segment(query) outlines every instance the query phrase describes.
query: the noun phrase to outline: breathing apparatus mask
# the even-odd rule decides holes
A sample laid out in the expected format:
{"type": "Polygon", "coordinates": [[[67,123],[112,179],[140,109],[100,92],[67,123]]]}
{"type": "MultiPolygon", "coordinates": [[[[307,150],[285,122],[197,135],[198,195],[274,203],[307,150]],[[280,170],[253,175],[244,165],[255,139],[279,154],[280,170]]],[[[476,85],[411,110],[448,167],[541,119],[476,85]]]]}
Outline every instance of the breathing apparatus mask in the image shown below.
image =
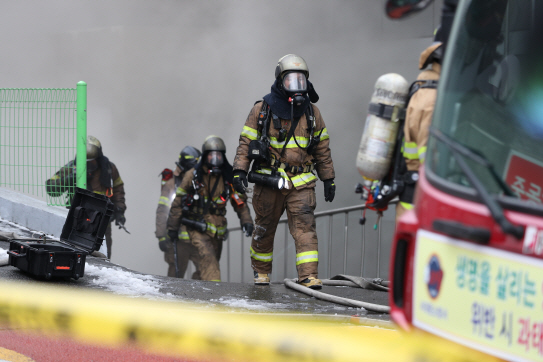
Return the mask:
{"type": "Polygon", "coordinates": [[[95,159],[90,159],[92,160],[87,160],[87,174],[90,175],[96,171],[99,167],[98,161],[95,159]]]}
{"type": "Polygon", "coordinates": [[[206,157],[205,162],[209,169],[209,173],[213,174],[217,174],[221,173],[221,170],[224,163],[224,156],[223,152],[219,151],[211,151],[207,153],[206,157]]]}
{"type": "Polygon", "coordinates": [[[302,72],[289,72],[283,76],[282,87],[285,92],[289,97],[289,102],[296,106],[300,106],[305,100],[305,95],[307,92],[307,82],[306,75],[302,72]]]}

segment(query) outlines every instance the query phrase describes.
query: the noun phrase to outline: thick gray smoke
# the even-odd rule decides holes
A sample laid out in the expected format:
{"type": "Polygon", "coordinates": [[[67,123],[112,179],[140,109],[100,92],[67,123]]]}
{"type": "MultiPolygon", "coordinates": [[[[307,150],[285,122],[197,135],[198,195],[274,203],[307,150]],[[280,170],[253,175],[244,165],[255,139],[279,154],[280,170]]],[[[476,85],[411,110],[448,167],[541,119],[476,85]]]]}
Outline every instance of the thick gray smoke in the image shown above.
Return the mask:
{"type": "MultiPolygon", "coordinates": [[[[324,203],[322,183],[317,186],[317,211],[354,205],[360,202],[352,190],[360,179],[355,162],[368,104],[376,79],[384,73],[395,72],[412,81],[418,73],[417,65],[420,52],[430,44],[432,34],[439,21],[441,2],[405,21],[390,21],[384,15],[384,0],[366,0],[238,1],[124,0],[94,1],[53,0],[41,1],[2,1],[0,16],[2,46],[0,87],[73,88],[81,79],[88,83],[88,133],[97,137],[102,143],[105,154],[116,164],[124,181],[127,195],[127,226],[133,235],[114,229],[113,261],[140,271],[165,275],[166,266],[154,235],[155,212],[160,192],[159,173],[166,167],[173,168],[180,151],[186,144],[200,148],[206,135],[217,134],[226,141],[228,158],[232,161],[242,126],[253,103],[269,92],[277,60],[285,54],[294,53],[303,57],[309,65],[310,78],[320,96],[319,107],[329,130],[338,190],[333,203],[324,203]]],[[[230,225],[239,225],[231,208],[228,215],[230,225]]]]}

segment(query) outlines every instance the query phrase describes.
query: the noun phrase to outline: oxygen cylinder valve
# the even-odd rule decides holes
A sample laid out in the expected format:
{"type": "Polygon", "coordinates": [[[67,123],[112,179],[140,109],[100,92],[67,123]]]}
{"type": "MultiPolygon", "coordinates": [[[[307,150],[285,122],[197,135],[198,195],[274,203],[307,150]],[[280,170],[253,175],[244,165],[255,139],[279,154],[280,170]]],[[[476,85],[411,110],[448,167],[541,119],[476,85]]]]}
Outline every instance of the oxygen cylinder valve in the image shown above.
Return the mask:
{"type": "Polygon", "coordinates": [[[361,183],[358,183],[355,187],[355,193],[360,194],[364,193],[363,192],[363,187],[361,183]]]}

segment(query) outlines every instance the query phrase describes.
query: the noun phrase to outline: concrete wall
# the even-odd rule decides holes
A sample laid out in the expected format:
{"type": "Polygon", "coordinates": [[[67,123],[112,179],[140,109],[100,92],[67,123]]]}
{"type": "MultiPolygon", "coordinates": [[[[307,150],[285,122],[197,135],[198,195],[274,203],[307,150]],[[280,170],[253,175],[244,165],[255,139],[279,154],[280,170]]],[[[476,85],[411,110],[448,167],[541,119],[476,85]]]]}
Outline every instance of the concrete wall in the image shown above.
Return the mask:
{"type": "Polygon", "coordinates": [[[47,206],[45,202],[17,192],[4,188],[0,188],[0,217],[5,220],[16,223],[33,231],[41,231],[45,233],[59,238],[69,210],[64,208],[47,206]]]}
{"type": "MultiPolygon", "coordinates": [[[[0,218],[15,223],[32,231],[38,231],[43,232],[56,238],[60,238],[65,221],[68,213],[68,209],[54,206],[48,206],[45,202],[17,192],[4,188],[0,187],[0,218]]],[[[107,255],[107,248],[104,242],[99,251],[107,255]]]]}

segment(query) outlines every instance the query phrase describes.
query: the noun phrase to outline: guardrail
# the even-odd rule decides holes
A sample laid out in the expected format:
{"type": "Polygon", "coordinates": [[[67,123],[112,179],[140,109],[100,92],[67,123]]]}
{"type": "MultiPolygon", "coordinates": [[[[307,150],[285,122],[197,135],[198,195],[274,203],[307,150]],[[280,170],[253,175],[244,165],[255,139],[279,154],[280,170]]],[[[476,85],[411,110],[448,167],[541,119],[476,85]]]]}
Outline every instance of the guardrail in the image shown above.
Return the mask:
{"type": "MultiPolygon", "coordinates": [[[[319,277],[328,278],[338,274],[356,275],[388,279],[390,248],[395,226],[395,207],[393,206],[383,213],[383,217],[378,218],[376,212],[367,209],[365,226],[358,223],[365,207],[363,204],[354,206],[319,212],[315,213],[319,243],[319,277]]],[[[220,263],[222,280],[230,282],[253,282],[249,251],[251,237],[246,237],[239,227],[228,228],[229,236],[225,243],[220,263]]],[[[286,278],[293,278],[297,277],[295,266],[295,251],[293,239],[289,232],[287,218],[282,218],[279,223],[275,238],[272,282],[279,282],[286,278]]],[[[195,268],[190,263],[186,275],[190,276],[195,268]]],[[[397,202],[393,201],[391,205],[397,202]]]]}

